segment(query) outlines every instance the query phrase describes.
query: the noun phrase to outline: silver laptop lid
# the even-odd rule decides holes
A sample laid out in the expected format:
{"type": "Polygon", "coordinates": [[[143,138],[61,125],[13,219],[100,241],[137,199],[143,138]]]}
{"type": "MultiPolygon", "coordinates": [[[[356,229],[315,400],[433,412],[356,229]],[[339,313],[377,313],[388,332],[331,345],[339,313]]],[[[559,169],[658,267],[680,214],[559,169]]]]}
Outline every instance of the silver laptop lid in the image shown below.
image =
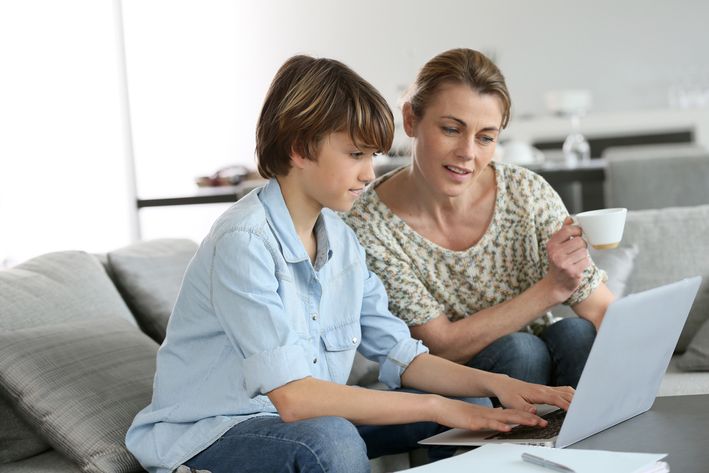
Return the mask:
{"type": "Polygon", "coordinates": [[[680,334],[701,282],[701,277],[693,277],[616,300],[609,306],[583,371],[573,400],[556,442],[555,447],[565,447],[646,411],[652,406],[680,334]]]}

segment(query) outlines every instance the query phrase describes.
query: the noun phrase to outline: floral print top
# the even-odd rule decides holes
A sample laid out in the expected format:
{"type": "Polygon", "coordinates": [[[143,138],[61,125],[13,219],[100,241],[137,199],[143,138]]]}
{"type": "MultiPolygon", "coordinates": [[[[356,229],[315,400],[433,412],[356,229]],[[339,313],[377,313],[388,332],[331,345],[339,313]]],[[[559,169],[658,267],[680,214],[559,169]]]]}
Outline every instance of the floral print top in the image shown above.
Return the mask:
{"type": "MultiPolygon", "coordinates": [[[[368,265],[382,280],[387,290],[390,310],[410,326],[422,325],[442,314],[455,321],[515,297],[543,278],[548,269],[546,244],[553,233],[559,230],[568,213],[559,196],[542,177],[522,167],[510,164],[493,162],[497,185],[494,214],[486,232],[476,244],[464,251],[453,251],[442,247],[421,236],[390,210],[379,198],[374,189],[400,170],[396,170],[374,181],[343,218],[356,233],[367,254],[368,265]]],[[[573,305],[586,299],[599,284],[607,280],[606,273],[592,264],[585,270],[582,284],[564,304],[573,305]]],[[[536,333],[554,321],[550,314],[541,314],[539,318],[526,329],[536,333]]]]}

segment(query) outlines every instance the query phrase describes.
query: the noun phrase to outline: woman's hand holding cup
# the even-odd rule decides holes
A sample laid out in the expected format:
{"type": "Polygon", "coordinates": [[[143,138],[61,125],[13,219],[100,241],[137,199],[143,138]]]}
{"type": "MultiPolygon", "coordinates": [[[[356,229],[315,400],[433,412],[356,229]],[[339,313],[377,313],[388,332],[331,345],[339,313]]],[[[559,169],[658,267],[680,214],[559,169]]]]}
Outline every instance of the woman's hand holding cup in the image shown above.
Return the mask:
{"type": "Polygon", "coordinates": [[[561,229],[552,235],[547,244],[547,250],[549,262],[549,269],[545,277],[552,286],[552,291],[558,304],[565,301],[578,287],[583,277],[583,273],[590,263],[590,259],[586,243],[582,236],[582,229],[575,224],[571,217],[567,217],[561,229]]]}

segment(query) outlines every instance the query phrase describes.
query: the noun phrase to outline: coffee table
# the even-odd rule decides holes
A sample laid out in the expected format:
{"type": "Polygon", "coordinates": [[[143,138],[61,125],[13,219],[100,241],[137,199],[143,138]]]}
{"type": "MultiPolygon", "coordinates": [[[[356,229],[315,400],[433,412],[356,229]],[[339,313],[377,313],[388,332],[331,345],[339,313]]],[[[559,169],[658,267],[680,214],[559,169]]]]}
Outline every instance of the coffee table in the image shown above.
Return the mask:
{"type": "Polygon", "coordinates": [[[572,449],[587,449],[634,452],[668,453],[666,460],[670,465],[671,471],[684,473],[705,472],[709,471],[709,398],[709,394],[702,395],[658,397],[650,410],[644,413],[568,447],[572,449]]]}

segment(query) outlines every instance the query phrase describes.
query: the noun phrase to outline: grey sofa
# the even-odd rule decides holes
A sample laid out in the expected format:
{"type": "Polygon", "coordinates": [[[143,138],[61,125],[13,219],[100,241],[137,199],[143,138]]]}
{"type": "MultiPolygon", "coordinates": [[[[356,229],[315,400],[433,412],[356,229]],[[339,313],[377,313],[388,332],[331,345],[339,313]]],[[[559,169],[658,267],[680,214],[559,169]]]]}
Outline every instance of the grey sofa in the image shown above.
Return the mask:
{"type": "MultiPolygon", "coordinates": [[[[11,269],[0,271],[0,460],[0,473],[140,471],[134,459],[123,449],[122,438],[133,417],[150,399],[155,357],[184,270],[197,245],[184,240],[158,240],[134,244],[99,257],[74,250],[40,256],[11,269]]],[[[709,237],[709,205],[705,206],[629,212],[622,247],[603,253],[612,281],[628,294],[694,274],[703,275],[704,282],[661,388],[661,395],[709,393],[709,237]]],[[[367,385],[376,381],[376,367],[358,356],[349,383],[367,385]]],[[[410,466],[412,457],[404,454],[380,458],[371,463],[373,472],[394,471],[410,466]]],[[[421,450],[413,453],[413,463],[421,462],[421,450]]]]}
{"type": "MultiPolygon", "coordinates": [[[[150,401],[157,348],[164,337],[168,318],[186,266],[198,246],[189,240],[164,239],[142,242],[100,256],[78,251],[66,251],[39,256],[10,269],[0,271],[0,473],[119,472],[143,471],[123,445],[125,433],[135,414],[150,401]]],[[[394,471],[410,466],[410,455],[400,454],[371,460],[373,472],[394,471]]],[[[368,364],[362,361],[349,378],[352,384],[373,382],[368,364]]]]}
{"type": "Polygon", "coordinates": [[[139,465],[123,446],[123,437],[134,415],[150,401],[158,342],[164,337],[166,323],[186,265],[196,249],[194,242],[183,240],[156,240],[130,246],[99,256],[77,251],[51,253],[34,258],[11,269],[0,271],[0,420],[0,472],[15,472],[140,471],[139,465]]]}

